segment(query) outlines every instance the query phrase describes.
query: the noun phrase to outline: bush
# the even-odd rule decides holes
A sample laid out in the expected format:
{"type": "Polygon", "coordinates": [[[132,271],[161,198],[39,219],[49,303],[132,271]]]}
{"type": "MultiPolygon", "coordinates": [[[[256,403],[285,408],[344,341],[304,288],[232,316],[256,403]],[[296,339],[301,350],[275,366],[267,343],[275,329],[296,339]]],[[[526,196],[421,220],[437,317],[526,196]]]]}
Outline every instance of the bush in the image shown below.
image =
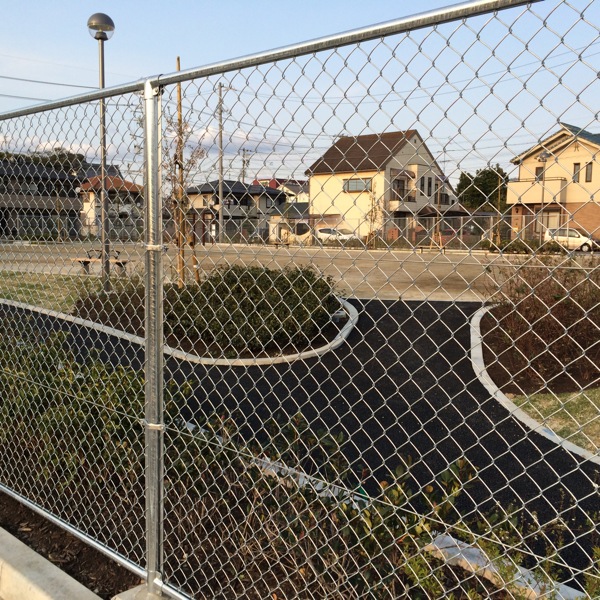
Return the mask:
{"type": "Polygon", "coordinates": [[[591,262],[587,268],[571,260],[542,257],[513,266],[497,269],[500,305],[494,308],[484,321],[486,346],[495,349],[496,356],[489,357],[492,364],[500,355],[503,363],[508,365],[512,376],[518,381],[524,391],[530,392],[546,384],[552,389],[553,384],[564,383],[559,380],[565,376],[583,387],[593,382],[599,376],[600,346],[600,272],[591,262]]]}
{"type": "Polygon", "coordinates": [[[308,347],[312,341],[330,321],[331,316],[340,305],[333,293],[332,279],[320,277],[313,268],[296,267],[292,269],[274,270],[261,267],[230,266],[216,269],[198,285],[190,285],[183,289],[170,285],[166,290],[166,334],[181,337],[194,332],[205,342],[212,354],[234,356],[247,352],[255,355],[271,351],[279,352],[290,346],[302,348],[308,347]]]}
{"type": "MultiPolygon", "coordinates": [[[[322,340],[334,312],[340,308],[335,294],[332,278],[322,276],[310,267],[298,267],[279,270],[260,267],[230,266],[214,269],[203,281],[180,288],[173,284],[165,285],[165,335],[169,344],[217,357],[221,356],[232,357],[279,353],[289,348],[303,350],[322,340]]],[[[135,278],[128,281],[116,281],[112,293],[85,291],[76,305],[75,312],[78,316],[95,320],[143,336],[144,316],[144,292],[142,282],[135,278]]]]}
{"type": "MultiPolygon", "coordinates": [[[[186,593],[211,597],[221,594],[224,584],[235,597],[379,598],[504,597],[491,583],[447,565],[424,550],[439,531],[471,540],[489,539],[486,549],[493,558],[508,560],[506,546],[516,547],[526,537],[505,514],[479,514],[471,524],[462,521],[456,501],[475,478],[474,468],[462,458],[424,486],[418,483],[410,458],[401,459],[402,466],[379,483],[379,491],[369,498],[359,490],[344,455],[344,435],[313,431],[302,415],[280,417],[267,424],[268,439],[246,443],[233,417],[215,415],[201,422],[189,423],[180,417],[191,386],[170,386],[165,393],[165,570],[171,582],[186,593]],[[317,480],[303,476],[304,465],[316,466],[317,480]]],[[[3,332],[0,349],[18,348],[18,362],[9,360],[9,352],[0,352],[2,388],[15,391],[0,398],[0,428],[5,457],[17,455],[19,466],[12,482],[10,467],[2,470],[2,483],[17,489],[69,523],[136,562],[143,556],[143,454],[143,377],[131,369],[112,367],[92,358],[77,364],[62,335],[43,341],[15,337],[3,332]]],[[[591,565],[587,577],[590,589],[597,589],[597,565],[591,565]]],[[[509,571],[503,581],[509,586],[515,572],[509,571]]]]}

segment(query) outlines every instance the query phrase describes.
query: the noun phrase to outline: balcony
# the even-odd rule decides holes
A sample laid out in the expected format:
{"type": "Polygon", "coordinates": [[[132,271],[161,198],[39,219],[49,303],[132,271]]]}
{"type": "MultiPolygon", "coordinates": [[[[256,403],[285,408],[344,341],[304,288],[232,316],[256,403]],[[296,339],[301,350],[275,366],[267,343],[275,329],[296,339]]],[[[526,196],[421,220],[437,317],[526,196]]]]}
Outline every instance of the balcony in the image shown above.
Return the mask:
{"type": "Polygon", "coordinates": [[[398,194],[393,192],[389,207],[390,213],[401,209],[405,204],[410,203],[416,203],[416,193],[407,194],[402,197],[398,194]]]}
{"type": "Polygon", "coordinates": [[[544,179],[532,179],[509,181],[507,188],[507,205],[513,205],[519,203],[533,205],[549,204],[553,202],[561,203],[565,203],[567,194],[568,183],[565,178],[546,178],[544,179]]]}

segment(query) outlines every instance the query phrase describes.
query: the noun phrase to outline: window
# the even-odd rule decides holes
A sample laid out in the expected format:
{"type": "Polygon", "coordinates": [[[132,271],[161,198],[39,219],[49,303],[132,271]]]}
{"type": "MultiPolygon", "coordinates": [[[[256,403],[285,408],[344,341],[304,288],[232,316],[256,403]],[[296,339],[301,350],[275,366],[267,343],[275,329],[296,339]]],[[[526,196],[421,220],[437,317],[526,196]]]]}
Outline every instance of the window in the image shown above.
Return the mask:
{"type": "Polygon", "coordinates": [[[591,182],[592,180],[592,174],[593,162],[592,164],[591,162],[586,164],[585,171],[585,181],[587,182],[591,182]]]}
{"type": "Polygon", "coordinates": [[[535,176],[536,180],[538,180],[543,179],[544,169],[544,167],[540,166],[541,167],[536,167],[535,172],[535,176]]]}
{"type": "Polygon", "coordinates": [[[425,190],[425,178],[423,175],[420,179],[420,191],[424,196],[425,190]]]}
{"type": "Polygon", "coordinates": [[[399,200],[403,200],[406,194],[406,181],[402,178],[398,178],[393,180],[392,185],[393,195],[393,199],[399,200]]]}
{"type": "Polygon", "coordinates": [[[427,182],[427,195],[430,196],[431,196],[432,192],[432,178],[430,177],[428,177],[427,182]]]}
{"type": "Polygon", "coordinates": [[[372,179],[362,179],[356,178],[354,179],[348,179],[344,180],[343,188],[344,192],[353,192],[358,193],[372,190],[371,189],[372,179]]]}
{"type": "Polygon", "coordinates": [[[294,226],[294,233],[297,235],[304,235],[310,231],[310,227],[305,223],[299,223],[294,226]]]}
{"type": "Polygon", "coordinates": [[[580,163],[574,163],[573,168],[573,182],[578,183],[580,180],[580,173],[581,167],[580,163]]]}

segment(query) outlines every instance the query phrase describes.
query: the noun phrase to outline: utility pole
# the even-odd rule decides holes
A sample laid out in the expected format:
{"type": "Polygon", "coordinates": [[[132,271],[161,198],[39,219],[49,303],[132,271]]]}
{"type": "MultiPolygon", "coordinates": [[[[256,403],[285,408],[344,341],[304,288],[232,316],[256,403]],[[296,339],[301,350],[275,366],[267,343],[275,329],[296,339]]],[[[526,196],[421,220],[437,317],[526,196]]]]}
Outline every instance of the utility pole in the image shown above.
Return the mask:
{"type": "Polygon", "coordinates": [[[498,171],[498,183],[497,206],[497,217],[495,237],[495,242],[498,247],[501,242],[501,197],[503,178],[499,170],[498,171]]]}
{"type": "Polygon", "coordinates": [[[245,182],[246,176],[246,172],[247,168],[249,165],[250,160],[249,156],[247,159],[247,152],[248,152],[245,148],[241,150],[243,155],[242,158],[242,164],[241,179],[242,183],[245,182]]]}
{"type": "Polygon", "coordinates": [[[223,123],[223,84],[219,81],[218,88],[218,120],[219,130],[218,141],[219,157],[218,166],[219,170],[218,191],[219,206],[218,223],[218,238],[219,244],[223,242],[224,215],[223,206],[223,123]]]}
{"type": "Polygon", "coordinates": [[[236,88],[219,83],[218,88],[218,129],[219,127],[218,142],[219,157],[218,166],[219,173],[218,194],[219,205],[218,224],[219,229],[218,238],[219,243],[224,242],[224,208],[223,204],[224,198],[223,184],[224,176],[224,171],[223,162],[224,158],[223,135],[223,90],[233,90],[236,88]]]}
{"type": "MultiPolygon", "coordinates": [[[[177,284],[180,289],[185,286],[185,253],[186,231],[186,212],[184,208],[184,197],[183,144],[184,146],[183,133],[182,94],[181,83],[177,83],[177,110],[178,114],[177,129],[177,141],[175,163],[175,169],[176,185],[175,190],[176,212],[175,216],[177,255],[177,284]]],[[[176,65],[177,71],[180,71],[180,58],[178,55],[176,65]]]]}

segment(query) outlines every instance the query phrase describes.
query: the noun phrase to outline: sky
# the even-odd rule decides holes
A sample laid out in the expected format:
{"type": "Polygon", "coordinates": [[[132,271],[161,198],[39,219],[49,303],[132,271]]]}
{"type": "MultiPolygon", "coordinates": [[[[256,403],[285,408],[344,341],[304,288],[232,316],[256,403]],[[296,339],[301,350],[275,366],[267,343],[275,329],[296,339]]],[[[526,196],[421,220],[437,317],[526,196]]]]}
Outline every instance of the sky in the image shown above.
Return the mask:
{"type": "Polygon", "coordinates": [[[447,6],[453,3],[443,0],[420,0],[417,12],[414,3],[389,0],[304,0],[299,4],[297,0],[221,0],[168,0],[100,0],[93,2],[86,0],[27,0],[18,6],[12,2],[0,21],[0,95],[0,113],[38,103],[42,100],[57,99],[77,94],[85,89],[40,84],[12,80],[7,77],[91,87],[98,86],[98,58],[97,43],[88,32],[86,20],[97,11],[108,14],[115,23],[115,34],[105,45],[106,87],[112,86],[154,75],[175,72],[177,55],[181,58],[182,70],[276,48],[447,6]],[[20,96],[24,98],[10,98],[5,96],[20,96]]]}
{"type": "MultiPolygon", "coordinates": [[[[189,142],[205,154],[193,183],[216,177],[218,82],[225,81],[224,122],[226,176],[236,179],[244,168],[244,156],[252,176],[304,177],[307,168],[340,136],[416,128],[449,178],[455,183],[462,171],[472,172],[498,163],[508,171],[511,158],[557,130],[560,120],[599,133],[597,99],[600,95],[600,2],[589,0],[546,0],[523,7],[393,37],[226,75],[191,82],[183,88],[185,117],[191,131],[189,142]]],[[[94,12],[105,12],[116,22],[114,35],[105,45],[106,87],[174,72],[178,55],[184,70],[261,52],[458,4],[447,0],[400,1],[396,0],[270,0],[240,1],[70,0],[28,0],[17,9],[5,10],[0,25],[0,113],[70,96],[98,87],[98,44],[87,31],[87,20],[94,12]]],[[[65,120],[63,112],[32,132],[22,125],[2,137],[8,150],[27,152],[61,146],[85,153],[91,159],[97,159],[96,107],[83,108],[65,120]]],[[[141,171],[140,132],[133,97],[109,100],[109,160],[127,167],[130,179],[139,180],[141,171]]],[[[162,97],[168,111],[176,105],[173,86],[162,97]]]]}

